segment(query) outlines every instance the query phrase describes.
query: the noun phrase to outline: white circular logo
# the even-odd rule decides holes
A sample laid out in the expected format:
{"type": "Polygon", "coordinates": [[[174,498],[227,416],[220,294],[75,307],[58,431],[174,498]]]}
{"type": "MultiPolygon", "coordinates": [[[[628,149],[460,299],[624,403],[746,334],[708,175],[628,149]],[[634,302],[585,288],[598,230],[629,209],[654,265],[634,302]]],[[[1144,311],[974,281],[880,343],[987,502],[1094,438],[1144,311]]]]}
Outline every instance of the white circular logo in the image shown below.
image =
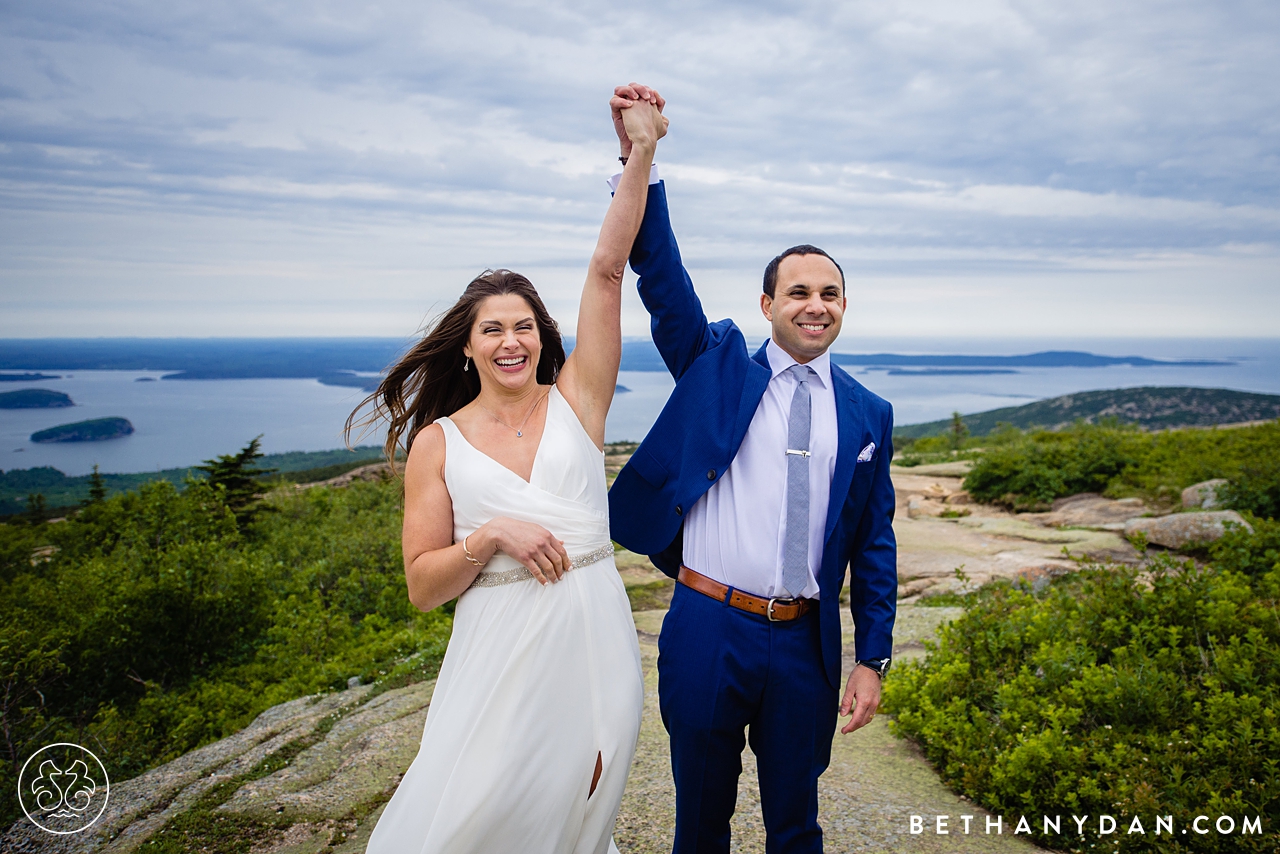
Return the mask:
{"type": "Polygon", "coordinates": [[[26,761],[19,775],[19,802],[29,820],[46,832],[62,835],[80,832],[94,824],[105,809],[109,794],[109,780],[104,766],[95,754],[83,747],[72,743],[55,743],[41,748],[26,761]]]}

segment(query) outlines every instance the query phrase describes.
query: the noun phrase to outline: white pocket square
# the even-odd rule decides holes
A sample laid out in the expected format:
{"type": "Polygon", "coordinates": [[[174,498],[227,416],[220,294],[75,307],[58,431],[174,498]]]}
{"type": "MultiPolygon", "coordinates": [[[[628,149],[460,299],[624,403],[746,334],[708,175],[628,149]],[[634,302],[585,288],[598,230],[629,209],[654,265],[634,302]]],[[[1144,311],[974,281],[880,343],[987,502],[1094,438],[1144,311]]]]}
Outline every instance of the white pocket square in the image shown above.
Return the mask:
{"type": "Polygon", "coordinates": [[[864,447],[858,456],[856,462],[865,462],[870,461],[873,457],[876,447],[875,443],[873,442],[864,447]]]}

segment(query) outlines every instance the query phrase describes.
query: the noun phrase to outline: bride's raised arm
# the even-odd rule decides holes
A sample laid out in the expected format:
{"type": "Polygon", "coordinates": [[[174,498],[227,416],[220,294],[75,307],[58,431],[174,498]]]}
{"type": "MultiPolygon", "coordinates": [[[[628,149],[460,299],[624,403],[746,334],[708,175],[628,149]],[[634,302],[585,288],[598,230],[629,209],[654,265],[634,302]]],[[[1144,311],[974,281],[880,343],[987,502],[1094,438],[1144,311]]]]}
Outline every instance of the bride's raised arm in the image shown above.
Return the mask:
{"type": "Polygon", "coordinates": [[[644,215],[650,171],[657,142],[666,132],[667,121],[660,113],[661,98],[643,87],[619,87],[612,104],[619,109],[631,150],[604,222],[590,263],[579,310],[575,345],[560,374],[558,386],[597,445],[603,447],[606,418],[615,389],[621,354],[620,306],[622,281],[628,258],[644,215]]]}

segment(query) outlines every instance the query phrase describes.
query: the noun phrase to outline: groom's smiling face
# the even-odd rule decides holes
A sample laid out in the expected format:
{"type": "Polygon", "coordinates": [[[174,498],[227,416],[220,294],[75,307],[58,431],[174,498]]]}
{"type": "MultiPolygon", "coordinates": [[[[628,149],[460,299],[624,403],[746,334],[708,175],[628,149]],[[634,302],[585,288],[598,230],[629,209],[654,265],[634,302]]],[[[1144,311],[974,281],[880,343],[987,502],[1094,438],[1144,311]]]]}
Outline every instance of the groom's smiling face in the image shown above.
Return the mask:
{"type": "Polygon", "coordinates": [[[801,364],[806,363],[826,352],[839,334],[846,302],[843,278],[840,271],[830,258],[817,254],[793,254],[782,259],[778,266],[774,295],[761,294],[761,306],[765,317],[771,321],[773,341],[801,364]]]}

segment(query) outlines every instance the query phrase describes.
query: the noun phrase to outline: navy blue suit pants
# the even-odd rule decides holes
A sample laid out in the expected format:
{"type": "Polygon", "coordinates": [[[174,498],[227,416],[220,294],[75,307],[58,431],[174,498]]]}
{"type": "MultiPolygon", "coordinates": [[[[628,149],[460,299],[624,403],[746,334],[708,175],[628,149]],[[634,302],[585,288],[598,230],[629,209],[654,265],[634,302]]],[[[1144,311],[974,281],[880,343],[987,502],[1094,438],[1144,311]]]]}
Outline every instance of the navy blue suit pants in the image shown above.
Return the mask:
{"type": "Polygon", "coordinates": [[[823,666],[817,609],[794,621],[772,622],[678,584],[659,637],[659,689],[662,718],[670,737],[677,809],[674,854],[727,854],[730,846],[730,818],[734,812],[746,732],[756,758],[768,854],[795,854],[822,851],[822,833],[818,824],[817,781],[829,764],[839,698],[827,679],[823,666]]]}

